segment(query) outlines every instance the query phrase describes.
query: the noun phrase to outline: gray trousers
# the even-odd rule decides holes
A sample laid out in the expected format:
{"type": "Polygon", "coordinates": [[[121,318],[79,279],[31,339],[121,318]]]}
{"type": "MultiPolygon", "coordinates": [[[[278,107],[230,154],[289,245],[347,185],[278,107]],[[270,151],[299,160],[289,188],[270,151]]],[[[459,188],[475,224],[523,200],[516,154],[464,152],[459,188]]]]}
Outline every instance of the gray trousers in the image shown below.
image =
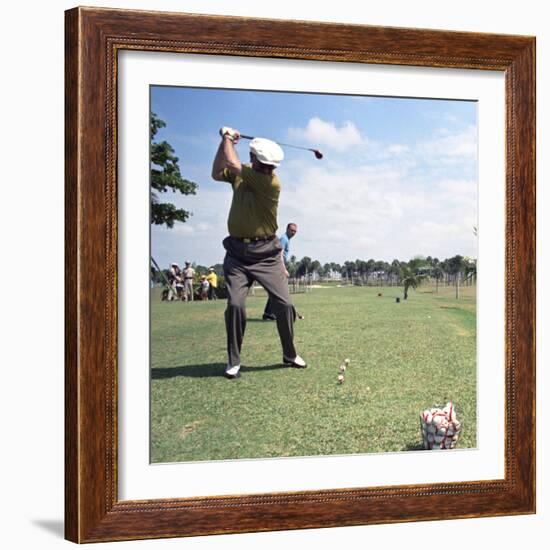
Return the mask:
{"type": "Polygon", "coordinates": [[[185,279],[184,284],[184,291],[186,298],[186,300],[191,301],[193,301],[193,280],[191,279],[185,279]]]}
{"type": "Polygon", "coordinates": [[[246,326],[246,311],[245,304],[248,291],[255,280],[265,288],[269,295],[272,307],[277,319],[276,323],[284,355],[293,360],[297,355],[293,340],[294,332],[295,311],[290,299],[287,280],[281,260],[281,252],[282,248],[278,239],[247,244],[228,236],[223,242],[226,253],[223,266],[228,293],[228,300],[225,315],[227,338],[228,361],[231,366],[240,365],[240,354],[246,326]]]}

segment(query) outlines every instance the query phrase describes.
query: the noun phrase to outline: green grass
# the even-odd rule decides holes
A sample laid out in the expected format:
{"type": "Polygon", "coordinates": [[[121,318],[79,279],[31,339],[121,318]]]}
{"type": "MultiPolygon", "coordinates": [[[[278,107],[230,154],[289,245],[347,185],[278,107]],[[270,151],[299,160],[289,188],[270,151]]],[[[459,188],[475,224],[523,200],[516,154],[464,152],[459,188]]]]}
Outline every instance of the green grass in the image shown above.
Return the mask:
{"type": "Polygon", "coordinates": [[[298,351],[309,363],[304,371],[281,366],[281,350],[275,323],[260,321],[266,297],[261,291],[248,298],[248,321],[242,354],[242,377],[237,380],[227,380],[222,376],[226,360],[224,317],[225,300],[201,303],[161,302],[155,292],[152,302],[151,460],[157,462],[325,455],[415,450],[420,446],[419,411],[450,400],[454,402],[463,425],[459,448],[476,447],[476,338],[475,287],[464,289],[459,300],[455,300],[453,288],[440,289],[437,294],[427,287],[411,292],[407,301],[395,302],[395,296],[403,296],[399,288],[335,287],[314,289],[310,293],[293,295],[293,301],[306,320],[297,321],[295,339],[298,351]],[[351,362],[343,385],[337,384],[338,366],[346,356],[351,362]]]}

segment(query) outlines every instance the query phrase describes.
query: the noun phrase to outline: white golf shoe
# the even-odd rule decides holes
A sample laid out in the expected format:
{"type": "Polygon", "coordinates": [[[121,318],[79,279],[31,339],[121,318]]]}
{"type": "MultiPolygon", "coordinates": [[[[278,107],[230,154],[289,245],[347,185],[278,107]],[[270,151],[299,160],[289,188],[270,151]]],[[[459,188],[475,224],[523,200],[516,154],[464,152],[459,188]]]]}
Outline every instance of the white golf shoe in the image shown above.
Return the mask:
{"type": "Polygon", "coordinates": [[[239,378],[240,376],[240,365],[232,366],[228,364],[225,370],[224,375],[226,378],[231,379],[239,378]]]}
{"type": "Polygon", "coordinates": [[[306,368],[307,364],[303,358],[302,358],[298,355],[293,359],[287,358],[287,357],[283,355],[283,363],[286,364],[293,366],[291,367],[300,368],[306,368]]]}

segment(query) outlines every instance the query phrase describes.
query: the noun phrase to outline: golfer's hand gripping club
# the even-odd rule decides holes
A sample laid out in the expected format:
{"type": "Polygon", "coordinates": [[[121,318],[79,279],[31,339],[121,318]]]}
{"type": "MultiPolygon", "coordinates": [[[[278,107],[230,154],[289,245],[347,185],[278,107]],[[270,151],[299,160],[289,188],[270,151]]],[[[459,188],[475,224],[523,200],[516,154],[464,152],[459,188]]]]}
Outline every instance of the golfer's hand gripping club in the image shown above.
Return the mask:
{"type": "Polygon", "coordinates": [[[240,135],[238,131],[232,128],[223,126],[225,127],[220,128],[219,132],[222,137],[226,136],[227,135],[231,141],[235,142],[239,139],[240,135]]]}

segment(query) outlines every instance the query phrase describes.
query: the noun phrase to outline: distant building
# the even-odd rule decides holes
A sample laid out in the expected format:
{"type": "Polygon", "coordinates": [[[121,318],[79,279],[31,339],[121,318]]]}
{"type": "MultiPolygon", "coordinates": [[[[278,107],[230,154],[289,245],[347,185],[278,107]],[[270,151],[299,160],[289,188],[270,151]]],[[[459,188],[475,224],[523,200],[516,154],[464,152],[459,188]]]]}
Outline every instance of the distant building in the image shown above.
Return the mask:
{"type": "Polygon", "coordinates": [[[325,275],[326,280],[327,279],[337,281],[341,281],[342,277],[341,273],[339,271],[331,270],[325,275]]]}

